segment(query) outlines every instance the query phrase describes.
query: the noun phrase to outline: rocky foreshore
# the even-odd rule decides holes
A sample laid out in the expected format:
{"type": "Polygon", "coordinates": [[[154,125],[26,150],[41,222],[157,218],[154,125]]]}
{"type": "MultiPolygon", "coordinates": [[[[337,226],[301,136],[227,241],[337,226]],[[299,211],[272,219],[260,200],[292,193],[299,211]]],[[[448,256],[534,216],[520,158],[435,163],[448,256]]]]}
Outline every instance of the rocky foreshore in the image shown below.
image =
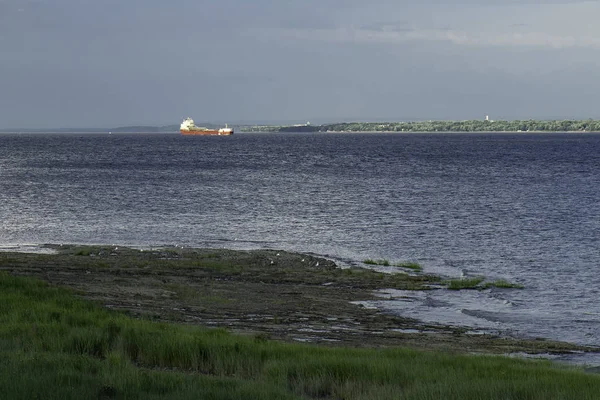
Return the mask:
{"type": "Polygon", "coordinates": [[[164,248],[145,250],[114,246],[47,245],[55,254],[40,254],[9,252],[0,253],[0,269],[11,274],[41,278],[53,285],[71,288],[81,297],[95,301],[110,309],[117,310],[139,318],[223,328],[245,335],[255,335],[279,340],[362,347],[397,346],[467,352],[495,353],[558,354],[599,351],[598,349],[560,342],[536,339],[518,339],[492,334],[470,335],[465,328],[430,324],[385,313],[380,310],[364,308],[351,303],[375,299],[374,291],[379,289],[432,290],[432,285],[439,283],[440,277],[418,273],[383,274],[364,268],[340,268],[332,261],[318,256],[271,250],[238,251],[223,249],[164,248]]]}

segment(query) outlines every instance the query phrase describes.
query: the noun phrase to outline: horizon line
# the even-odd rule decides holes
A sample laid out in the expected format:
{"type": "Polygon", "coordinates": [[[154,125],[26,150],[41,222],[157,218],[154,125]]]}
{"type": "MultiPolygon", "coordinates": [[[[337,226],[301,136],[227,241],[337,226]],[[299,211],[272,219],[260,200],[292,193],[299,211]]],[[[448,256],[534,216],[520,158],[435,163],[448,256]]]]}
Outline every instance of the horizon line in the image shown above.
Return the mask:
{"type": "MultiPolygon", "coordinates": [[[[151,129],[173,127],[180,125],[178,124],[158,124],[154,125],[146,124],[132,124],[107,127],[52,127],[36,128],[22,127],[0,128],[0,132],[8,133],[35,132],[54,132],[58,133],[68,131],[72,132],[77,131],[83,132],[88,131],[106,132],[115,131],[120,129],[139,128],[147,128],[151,129]]],[[[423,122],[453,122],[476,121],[485,121],[485,118],[479,119],[437,119],[417,118],[397,120],[381,118],[375,118],[370,120],[366,119],[344,119],[332,122],[326,122],[311,124],[317,126],[350,123],[400,123],[423,122]]],[[[553,117],[549,118],[532,118],[494,119],[490,118],[490,122],[508,121],[587,121],[596,119],[591,117],[585,118],[562,117],[562,118],[553,117]]],[[[256,121],[252,122],[248,121],[237,121],[228,125],[237,126],[290,126],[295,125],[298,123],[279,121],[262,122],[256,121]]],[[[203,124],[212,125],[218,125],[221,123],[203,122],[203,124]]]]}

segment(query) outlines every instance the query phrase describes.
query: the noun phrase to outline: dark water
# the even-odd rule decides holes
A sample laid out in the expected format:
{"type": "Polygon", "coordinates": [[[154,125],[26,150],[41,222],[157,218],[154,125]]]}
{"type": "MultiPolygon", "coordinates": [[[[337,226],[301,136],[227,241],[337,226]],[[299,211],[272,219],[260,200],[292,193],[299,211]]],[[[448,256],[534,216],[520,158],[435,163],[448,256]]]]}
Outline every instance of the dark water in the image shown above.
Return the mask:
{"type": "Polygon", "coordinates": [[[600,134],[407,134],[240,134],[229,137],[184,137],[177,135],[6,135],[0,135],[0,246],[47,243],[117,243],[123,245],[174,245],[240,248],[273,248],[305,251],[328,255],[351,265],[367,258],[417,261],[424,265],[426,271],[454,276],[477,275],[523,283],[525,290],[448,293],[444,291],[421,295],[410,303],[398,299],[379,303],[404,315],[489,329],[507,329],[514,333],[600,345],[600,199],[600,134]]]}

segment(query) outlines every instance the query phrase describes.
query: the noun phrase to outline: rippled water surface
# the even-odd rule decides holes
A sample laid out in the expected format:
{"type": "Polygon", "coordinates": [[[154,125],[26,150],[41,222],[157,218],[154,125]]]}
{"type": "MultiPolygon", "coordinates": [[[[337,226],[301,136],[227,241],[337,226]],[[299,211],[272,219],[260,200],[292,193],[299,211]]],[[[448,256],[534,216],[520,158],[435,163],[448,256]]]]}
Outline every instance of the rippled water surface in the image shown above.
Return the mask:
{"type": "Polygon", "coordinates": [[[384,293],[380,305],[400,314],[435,321],[600,345],[600,200],[600,134],[239,134],[229,137],[183,137],[176,134],[152,135],[26,135],[0,134],[0,248],[45,243],[118,243],[124,245],[176,245],[239,248],[273,248],[320,253],[351,265],[368,258],[383,258],[395,261],[418,261],[427,271],[451,276],[476,275],[510,280],[524,285],[526,289],[458,292],[438,291],[417,295],[410,301],[395,292],[384,293]]]}

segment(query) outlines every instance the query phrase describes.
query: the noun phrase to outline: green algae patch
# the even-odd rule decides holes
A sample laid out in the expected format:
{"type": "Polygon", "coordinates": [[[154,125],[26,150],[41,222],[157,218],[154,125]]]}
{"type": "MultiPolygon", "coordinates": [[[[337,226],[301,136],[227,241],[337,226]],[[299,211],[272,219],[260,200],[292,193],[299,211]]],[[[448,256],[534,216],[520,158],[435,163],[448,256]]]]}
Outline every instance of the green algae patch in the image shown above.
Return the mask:
{"type": "Polygon", "coordinates": [[[412,262],[404,262],[400,263],[397,263],[393,265],[400,268],[404,268],[412,270],[416,272],[420,272],[424,269],[423,268],[420,264],[412,262]]]}
{"type": "Polygon", "coordinates": [[[446,282],[448,290],[478,289],[481,288],[480,284],[484,281],[485,277],[472,277],[474,278],[453,279],[446,282]]]}
{"type": "Polygon", "coordinates": [[[465,290],[463,289],[481,290],[493,288],[506,289],[523,289],[524,286],[514,283],[509,282],[505,280],[498,280],[490,282],[488,281],[486,282],[484,277],[479,276],[470,278],[454,279],[448,280],[443,282],[449,290],[465,290]]]}
{"type": "Polygon", "coordinates": [[[524,286],[520,284],[514,283],[504,280],[495,280],[497,281],[490,282],[486,282],[483,286],[485,289],[489,288],[512,289],[522,289],[525,287],[524,286]]]}

